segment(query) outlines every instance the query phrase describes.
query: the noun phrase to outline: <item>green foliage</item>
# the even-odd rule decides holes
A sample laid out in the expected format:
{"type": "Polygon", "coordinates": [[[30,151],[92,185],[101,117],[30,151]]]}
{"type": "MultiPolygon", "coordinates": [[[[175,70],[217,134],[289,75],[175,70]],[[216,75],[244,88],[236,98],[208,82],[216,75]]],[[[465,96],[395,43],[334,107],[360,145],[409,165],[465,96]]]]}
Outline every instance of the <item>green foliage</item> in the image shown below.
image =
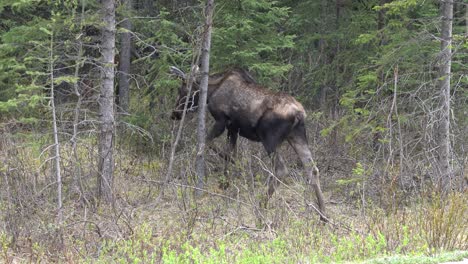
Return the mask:
{"type": "Polygon", "coordinates": [[[280,6],[279,1],[253,0],[245,0],[243,1],[219,1],[217,2],[212,41],[212,65],[214,70],[222,70],[235,67],[245,68],[257,73],[260,82],[272,85],[271,78],[279,79],[291,69],[291,65],[285,62],[282,53],[294,47],[294,35],[288,34],[282,29],[282,25],[286,20],[290,13],[289,8],[280,6]]]}
{"type": "Polygon", "coordinates": [[[1,258],[5,260],[8,260],[9,258],[9,250],[11,246],[11,238],[6,234],[2,232],[0,232],[0,240],[1,254],[1,258]]]}
{"type": "Polygon", "coordinates": [[[351,233],[348,237],[339,239],[334,235],[332,235],[331,240],[334,247],[334,251],[331,256],[330,261],[335,262],[343,262],[349,260],[358,260],[377,256],[386,254],[386,239],[383,234],[379,233],[375,236],[372,233],[366,236],[362,236],[356,233],[351,233]]]}
{"type": "MultiPolygon", "coordinates": [[[[49,5],[41,1],[15,1],[14,3],[2,0],[0,17],[1,15],[9,18],[1,22],[6,30],[0,32],[0,111],[15,116],[20,115],[22,120],[33,118],[38,118],[47,112],[46,100],[50,83],[50,63],[60,57],[50,58],[50,42],[53,34],[57,34],[56,38],[63,38],[69,33],[63,29],[65,18],[56,10],[63,7],[49,3],[49,5]],[[33,16],[34,10],[39,11],[33,16]]],[[[64,81],[70,81],[70,78],[63,77],[56,81],[56,85],[64,81]]],[[[55,53],[61,53],[56,49],[55,53]]]]}
{"type": "MultiPolygon", "coordinates": [[[[313,242],[317,238],[309,237],[302,231],[298,230],[299,234],[294,237],[282,235],[272,240],[259,243],[255,241],[238,244],[242,241],[240,237],[234,239],[220,240],[216,241],[214,246],[195,245],[190,239],[178,246],[175,240],[167,240],[161,244],[153,241],[151,229],[146,224],[137,229],[135,234],[129,239],[116,242],[110,241],[104,246],[98,259],[94,259],[92,263],[106,263],[110,261],[114,263],[165,263],[169,264],[178,263],[283,263],[300,262],[323,263],[362,263],[389,263],[381,261],[392,259],[392,263],[423,263],[422,260],[431,261],[426,263],[435,263],[435,259],[439,260],[443,259],[450,260],[466,257],[467,252],[456,252],[452,254],[445,253],[435,257],[426,257],[422,248],[413,252],[409,257],[392,257],[392,252],[388,251],[389,246],[387,240],[390,239],[380,232],[367,234],[352,232],[344,236],[331,233],[313,242]],[[302,254],[296,246],[305,247],[306,243],[313,243],[313,250],[307,254],[302,254]],[[303,241],[295,246],[295,241],[303,241]]],[[[414,238],[407,236],[405,241],[401,241],[403,246],[412,246],[414,238]]],[[[304,229],[304,225],[300,224],[296,227],[304,229]]]]}
{"type": "Polygon", "coordinates": [[[388,15],[401,15],[406,13],[411,9],[415,8],[419,5],[423,4],[424,2],[425,1],[413,0],[399,0],[397,1],[393,1],[389,3],[386,3],[382,6],[377,6],[373,9],[377,10],[381,10],[384,9],[387,11],[388,15]]]}
{"type": "Polygon", "coordinates": [[[152,18],[132,20],[133,31],[136,36],[133,40],[135,48],[142,56],[132,60],[132,71],[142,73],[143,79],[136,78],[134,84],[135,92],[131,92],[130,105],[130,116],[125,116],[121,120],[129,125],[124,126],[130,131],[131,145],[141,142],[145,147],[149,146],[147,138],[142,140],[139,134],[134,134],[133,128],[137,127],[143,129],[151,134],[154,143],[147,151],[153,151],[170,142],[171,137],[169,115],[181,81],[169,74],[169,66],[175,66],[187,72],[190,68],[195,40],[193,38],[196,32],[192,25],[187,25],[172,13],[163,5],[158,5],[159,13],[152,18]]]}

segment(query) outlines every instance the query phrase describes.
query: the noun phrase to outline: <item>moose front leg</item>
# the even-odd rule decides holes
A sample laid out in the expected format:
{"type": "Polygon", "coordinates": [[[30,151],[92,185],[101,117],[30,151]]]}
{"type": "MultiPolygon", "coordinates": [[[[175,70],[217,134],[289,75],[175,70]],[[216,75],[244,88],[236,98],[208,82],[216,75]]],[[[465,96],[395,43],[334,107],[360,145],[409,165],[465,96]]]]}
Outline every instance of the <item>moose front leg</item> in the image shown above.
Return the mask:
{"type": "Polygon", "coordinates": [[[226,123],[225,120],[216,120],[214,125],[212,127],[208,133],[206,140],[209,143],[221,135],[224,131],[226,127],[226,123]]]}
{"type": "Polygon", "coordinates": [[[219,182],[220,186],[223,190],[228,188],[231,181],[229,170],[228,172],[229,164],[233,162],[233,154],[236,150],[236,144],[238,136],[238,129],[228,126],[227,139],[225,151],[222,156],[224,160],[224,167],[223,174],[224,178],[219,182]]]}
{"type": "Polygon", "coordinates": [[[232,162],[231,156],[232,156],[231,152],[235,152],[236,148],[235,148],[237,140],[239,133],[239,128],[235,126],[224,118],[218,118],[215,123],[210,130],[208,134],[206,139],[208,147],[211,149],[225,160],[231,162],[232,162]],[[220,136],[226,129],[226,127],[228,131],[227,136],[227,146],[224,151],[221,150],[211,143],[216,138],[220,136]]]}
{"type": "Polygon", "coordinates": [[[226,120],[223,118],[219,118],[215,120],[215,124],[211,127],[206,138],[207,146],[213,150],[217,153],[219,153],[219,151],[213,144],[213,140],[218,137],[223,133],[226,128],[226,120]]]}
{"type": "Polygon", "coordinates": [[[320,219],[325,222],[328,221],[325,215],[325,203],[323,194],[321,190],[319,179],[319,171],[313,159],[309,148],[307,142],[305,135],[305,128],[302,132],[302,129],[295,129],[288,138],[288,141],[295,151],[299,157],[306,173],[306,177],[308,182],[313,189],[316,195],[320,211],[320,219]]]}
{"type": "Polygon", "coordinates": [[[239,129],[235,127],[229,126],[228,129],[228,133],[227,137],[228,143],[228,148],[229,154],[232,154],[233,152],[234,157],[237,153],[236,146],[239,133],[239,129]]]}

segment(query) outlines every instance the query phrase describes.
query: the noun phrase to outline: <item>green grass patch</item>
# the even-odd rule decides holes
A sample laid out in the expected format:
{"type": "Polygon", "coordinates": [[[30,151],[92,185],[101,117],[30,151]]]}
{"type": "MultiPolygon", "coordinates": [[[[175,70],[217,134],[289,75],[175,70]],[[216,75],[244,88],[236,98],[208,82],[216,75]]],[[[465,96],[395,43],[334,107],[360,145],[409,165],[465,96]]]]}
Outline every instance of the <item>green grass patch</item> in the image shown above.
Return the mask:
{"type": "Polygon", "coordinates": [[[431,256],[402,256],[400,255],[384,257],[373,259],[361,262],[367,264],[432,264],[456,261],[461,261],[468,258],[468,251],[456,251],[452,252],[444,252],[431,256]]]}

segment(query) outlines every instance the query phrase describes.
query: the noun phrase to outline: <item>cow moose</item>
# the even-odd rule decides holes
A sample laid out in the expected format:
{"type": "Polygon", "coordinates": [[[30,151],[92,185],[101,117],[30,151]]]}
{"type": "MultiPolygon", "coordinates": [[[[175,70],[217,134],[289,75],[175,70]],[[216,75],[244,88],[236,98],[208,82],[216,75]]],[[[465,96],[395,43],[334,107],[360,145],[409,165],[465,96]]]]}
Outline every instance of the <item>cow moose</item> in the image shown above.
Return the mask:
{"type": "MultiPolygon", "coordinates": [[[[298,155],[305,170],[306,178],[313,188],[317,198],[322,220],[326,221],[325,215],[325,204],[319,181],[319,171],[314,162],[309,148],[306,133],[305,120],[306,114],[303,106],[290,95],[282,92],[274,92],[257,84],[245,70],[236,69],[209,76],[207,96],[207,107],[215,122],[207,134],[207,143],[220,136],[227,128],[228,146],[229,152],[235,149],[236,142],[239,135],[252,141],[261,142],[268,154],[273,160],[276,176],[280,179],[288,175],[288,170],[281,155],[276,151],[283,141],[287,141],[298,155]]],[[[172,113],[171,119],[180,120],[184,109],[185,102],[188,96],[190,110],[198,106],[199,81],[195,79],[190,95],[187,86],[188,78],[184,72],[175,67],[171,67],[170,72],[183,80],[182,84],[179,89],[179,93],[175,108],[172,113]]],[[[267,201],[273,195],[277,182],[274,177],[270,177],[268,185],[267,201]]]]}

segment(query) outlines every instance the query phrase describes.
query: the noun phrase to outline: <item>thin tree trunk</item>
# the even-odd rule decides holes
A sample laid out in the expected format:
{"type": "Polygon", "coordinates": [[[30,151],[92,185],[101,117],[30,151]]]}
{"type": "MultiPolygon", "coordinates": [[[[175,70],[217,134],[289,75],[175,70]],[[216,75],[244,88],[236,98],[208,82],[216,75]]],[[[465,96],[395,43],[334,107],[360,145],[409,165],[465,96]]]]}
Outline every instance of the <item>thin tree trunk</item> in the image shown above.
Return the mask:
{"type": "Polygon", "coordinates": [[[198,178],[197,186],[200,190],[203,186],[205,175],[205,161],[204,157],[206,136],[206,111],[207,95],[209,71],[209,61],[211,41],[212,22],[214,6],[214,0],[207,0],[205,12],[206,21],[205,24],[205,31],[203,37],[201,59],[201,71],[202,77],[200,85],[200,91],[198,115],[198,126],[197,130],[198,138],[196,165],[196,170],[198,178]]]}
{"type": "Polygon", "coordinates": [[[441,0],[441,13],[442,17],[441,34],[441,56],[439,74],[439,79],[438,83],[441,94],[440,109],[440,114],[438,130],[438,143],[439,172],[439,177],[438,181],[440,190],[446,193],[450,188],[450,180],[452,175],[452,171],[450,165],[450,99],[451,61],[452,51],[451,47],[452,39],[453,2],[453,0],[441,0]]]}
{"type": "MultiPolygon", "coordinates": [[[[175,155],[175,151],[176,149],[181,136],[184,123],[187,112],[188,105],[190,97],[188,96],[187,95],[184,103],[184,107],[178,129],[174,140],[172,144],[169,162],[165,182],[166,184],[170,181],[172,180],[173,165],[174,163],[175,155]]],[[[186,88],[188,92],[187,94],[191,94],[193,85],[195,72],[193,71],[194,67],[191,67],[191,70],[189,76],[187,80],[186,88]]],[[[198,65],[199,60],[199,56],[196,56],[192,62],[192,66],[194,65],[198,65]]]]}
{"type": "MultiPolygon", "coordinates": [[[[121,33],[121,45],[119,65],[119,104],[122,112],[128,112],[129,106],[130,81],[129,77],[131,66],[131,48],[132,50],[131,36],[132,24],[128,16],[122,21],[122,28],[125,29],[125,32],[121,33]]],[[[126,0],[122,3],[124,3],[126,12],[129,13],[132,9],[132,0],[126,0]]]]}
{"type": "MultiPolygon", "coordinates": [[[[74,169],[72,186],[72,190],[77,193],[82,194],[81,177],[81,165],[79,161],[77,146],[78,129],[78,125],[80,117],[80,113],[82,101],[82,96],[79,90],[79,77],[80,69],[83,64],[83,44],[81,39],[78,39],[78,52],[74,72],[74,76],[76,79],[75,83],[73,84],[74,92],[77,97],[77,101],[74,109],[73,130],[72,137],[71,137],[73,157],[72,162],[72,166],[74,169]]],[[[84,1],[81,1],[80,29],[80,32],[83,28],[84,15],[85,9],[85,5],[84,1]]]]}
{"type": "MultiPolygon", "coordinates": [[[[386,10],[382,8],[378,11],[377,22],[377,30],[379,31],[378,33],[380,37],[380,46],[384,45],[386,43],[385,36],[383,32],[383,30],[385,26],[385,18],[386,10]]],[[[379,0],[379,6],[383,6],[387,3],[392,2],[389,0],[379,0]]]]}
{"type": "Polygon", "coordinates": [[[56,113],[54,88],[54,60],[53,47],[54,49],[53,43],[54,39],[53,38],[53,32],[50,38],[50,55],[49,59],[50,83],[51,93],[50,100],[52,113],[53,123],[53,132],[55,156],[54,158],[55,162],[55,170],[57,186],[57,221],[60,227],[62,223],[63,218],[62,213],[62,180],[60,162],[60,147],[58,135],[57,118],[56,113]]]}
{"type": "MultiPolygon", "coordinates": [[[[386,25],[386,9],[383,8],[378,11],[377,22],[377,34],[379,38],[379,50],[381,50],[386,43],[386,37],[384,29],[386,25]]],[[[381,132],[377,131],[375,131],[374,133],[373,131],[372,142],[372,148],[376,153],[379,149],[380,145],[381,145],[379,140],[382,136],[381,132]]],[[[385,84],[385,71],[381,69],[378,71],[379,82],[378,82],[380,87],[381,86],[385,84]]],[[[379,6],[383,7],[386,3],[390,3],[392,1],[390,0],[379,0],[379,6]]]]}
{"type": "Polygon", "coordinates": [[[114,0],[102,0],[102,8],[104,25],[102,31],[102,40],[101,44],[102,56],[102,82],[100,94],[100,137],[99,141],[98,194],[99,198],[103,198],[107,203],[112,203],[113,199],[113,172],[114,168],[113,163],[113,146],[114,124],[114,79],[115,75],[114,68],[115,44],[115,4],[114,0]]]}

